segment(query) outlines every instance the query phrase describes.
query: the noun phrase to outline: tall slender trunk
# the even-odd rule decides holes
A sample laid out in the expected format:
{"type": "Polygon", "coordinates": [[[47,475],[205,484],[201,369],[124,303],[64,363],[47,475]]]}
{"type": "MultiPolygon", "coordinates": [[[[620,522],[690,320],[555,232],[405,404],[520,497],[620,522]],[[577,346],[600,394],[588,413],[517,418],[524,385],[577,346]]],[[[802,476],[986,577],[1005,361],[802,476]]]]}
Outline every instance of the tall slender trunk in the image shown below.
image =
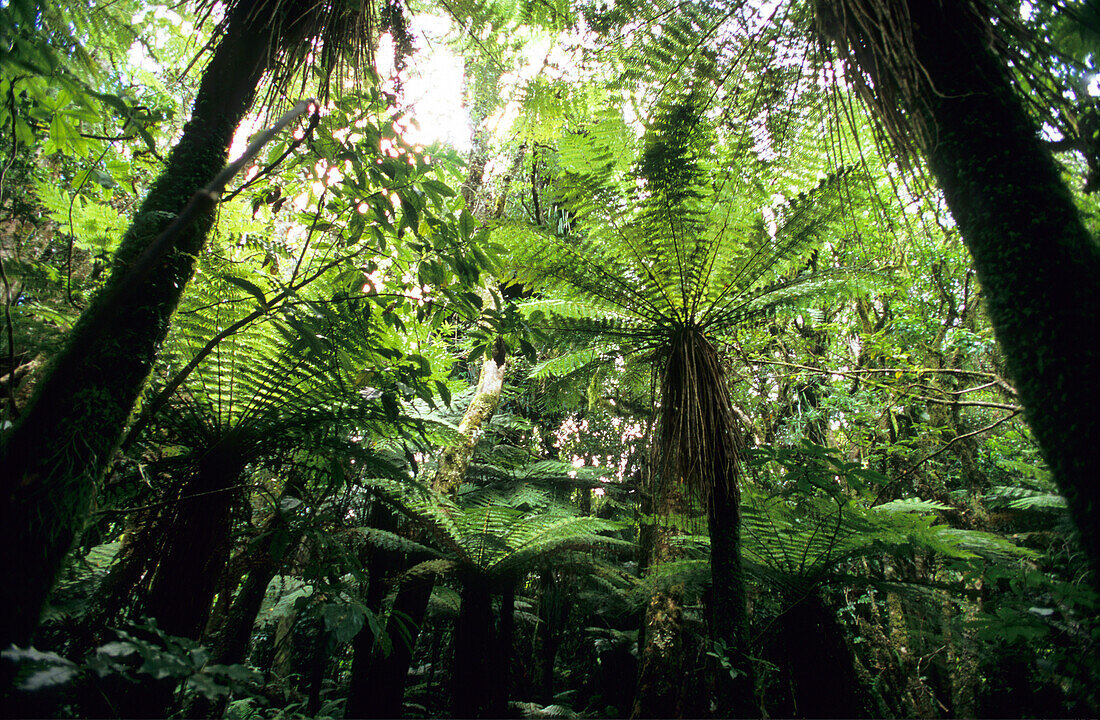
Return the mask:
{"type": "MultiPolygon", "coordinates": [[[[682,585],[657,588],[646,605],[639,644],[640,658],[638,688],[631,718],[676,718],[691,714],[688,709],[689,699],[684,696],[689,685],[687,659],[691,655],[690,640],[684,628],[682,585]]],[[[672,541],[678,531],[667,525],[658,523],[652,529],[649,565],[646,571],[647,576],[659,575],[663,564],[680,558],[681,554],[672,541]]],[[[663,489],[660,497],[654,499],[655,510],[662,517],[684,513],[688,506],[681,484],[663,489]]]]}
{"type": "Polygon", "coordinates": [[[130,266],[198,191],[224,166],[232,136],[252,101],[270,55],[275,34],[251,3],[244,2],[229,17],[226,32],[205,71],[188,124],[165,169],[148,194],[120,245],[108,285],[81,317],[17,425],[2,439],[0,454],[0,544],[10,549],[0,559],[0,603],[5,609],[0,626],[0,646],[28,643],[62,560],[84,524],[98,481],[110,460],[168,329],[169,321],[193,271],[194,261],[214,221],[213,211],[200,218],[178,238],[176,247],[135,287],[128,283],[130,266]],[[127,293],[114,292],[127,285],[127,293]]]}
{"type": "Polygon", "coordinates": [[[708,503],[708,528],[711,545],[711,591],[708,597],[710,605],[708,615],[712,639],[721,640],[727,651],[726,659],[731,667],[716,667],[716,717],[754,717],[761,713],[755,697],[755,676],[747,651],[749,640],[746,591],[741,556],[739,495],[735,479],[727,483],[720,483],[713,491],[708,503]]]}
{"type": "MultiPolygon", "coordinates": [[[[370,683],[373,666],[372,662],[379,639],[368,627],[364,627],[353,640],[353,656],[350,675],[349,692],[345,708],[345,716],[349,718],[370,717],[372,712],[371,708],[379,704],[376,690],[370,683]]],[[[400,557],[391,552],[369,545],[360,556],[368,574],[367,605],[370,611],[380,615],[388,583],[400,568],[400,557]]],[[[371,515],[371,527],[392,531],[396,529],[396,520],[392,512],[376,499],[371,515]]],[[[393,702],[385,704],[392,707],[393,702]]],[[[401,641],[393,638],[396,643],[401,641]]]]}
{"type": "Polygon", "coordinates": [[[515,602],[517,579],[513,576],[509,576],[504,579],[505,584],[501,591],[500,614],[498,624],[498,650],[495,654],[496,667],[491,670],[488,682],[493,692],[491,700],[490,713],[492,717],[500,717],[504,715],[513,686],[512,668],[514,655],[515,625],[515,602]]]}
{"type": "Polygon", "coordinates": [[[225,452],[215,449],[200,460],[197,471],[181,490],[181,495],[171,508],[172,512],[165,518],[167,526],[163,533],[164,543],[144,609],[145,614],[156,619],[160,628],[169,634],[199,640],[209,617],[218,582],[224,571],[229,557],[232,507],[240,492],[235,489],[244,467],[244,460],[234,448],[227,448],[225,452]]]}
{"type": "MultiPolygon", "coordinates": [[[[854,48],[853,56],[877,87],[897,87],[891,77],[915,77],[919,81],[895,100],[924,130],[919,139],[974,263],[989,315],[1038,444],[1067,500],[1093,568],[1093,582],[1100,587],[1100,445],[1100,415],[1095,411],[1100,401],[1100,344],[1088,340],[1100,325],[1100,247],[1085,227],[1070,192],[1010,80],[1007,69],[987,42],[993,30],[979,14],[984,3],[922,0],[896,0],[873,13],[870,27],[849,23],[841,42],[854,48]],[[895,37],[900,27],[909,37],[895,37]]],[[[856,11],[865,15],[864,1],[848,0],[838,10],[857,5],[856,11]]]]}
{"type": "Polygon", "coordinates": [[[561,628],[564,617],[563,609],[565,602],[553,570],[545,566],[540,573],[540,595],[538,611],[539,620],[537,642],[539,679],[538,677],[538,699],[545,705],[552,704],[554,696],[554,670],[557,653],[561,643],[561,628]]]}
{"type": "Polygon", "coordinates": [[[356,707],[348,706],[346,717],[379,718],[397,718],[402,716],[405,686],[417,638],[421,630],[434,584],[427,579],[419,578],[402,586],[398,592],[386,626],[386,632],[393,643],[389,655],[383,655],[377,648],[364,682],[365,688],[352,690],[363,700],[357,702],[356,707]]]}
{"type": "MultiPolygon", "coordinates": [[[[282,566],[285,558],[294,552],[302,533],[289,527],[281,512],[276,511],[262,527],[258,537],[247,549],[251,557],[261,559],[249,571],[222,624],[213,637],[209,664],[226,665],[240,664],[244,662],[254,626],[269,585],[282,566]]],[[[230,698],[226,695],[213,702],[199,694],[183,713],[189,717],[222,717],[230,698]]],[[[288,496],[284,489],[283,497],[288,496]]]]}
{"type": "Polygon", "coordinates": [[[492,621],[492,598],[487,578],[476,574],[464,580],[460,612],[454,628],[454,665],[452,675],[452,716],[458,718],[472,718],[491,717],[495,715],[492,700],[494,693],[492,683],[499,682],[501,678],[493,678],[491,670],[497,665],[494,656],[498,648],[492,621]]]}
{"type": "MultiPolygon", "coordinates": [[[[740,530],[739,455],[744,445],[730,403],[719,354],[699,328],[685,327],[674,340],[662,373],[660,418],[655,448],[659,461],[652,485],[657,513],[663,517],[692,512],[695,498],[701,500],[706,511],[710,541],[712,581],[708,596],[711,641],[721,646],[729,668],[714,667],[718,715],[758,716],[752,665],[748,658],[747,605],[741,559],[740,530]]],[[[685,660],[692,655],[683,630],[683,607],[678,588],[660,588],[647,607],[638,700],[633,716],[681,716],[692,709],[686,704],[696,699],[683,695],[685,660]]],[[[672,539],[672,528],[657,526],[653,542],[653,572],[660,573],[660,565],[679,556],[672,539]]]]}

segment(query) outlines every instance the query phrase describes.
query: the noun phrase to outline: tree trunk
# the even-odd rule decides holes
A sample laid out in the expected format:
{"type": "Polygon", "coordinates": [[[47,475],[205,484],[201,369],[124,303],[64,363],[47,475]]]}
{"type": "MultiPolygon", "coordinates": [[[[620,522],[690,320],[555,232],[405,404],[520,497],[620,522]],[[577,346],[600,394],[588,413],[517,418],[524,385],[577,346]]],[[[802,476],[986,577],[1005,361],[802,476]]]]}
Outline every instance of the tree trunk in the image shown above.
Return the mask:
{"type": "Polygon", "coordinates": [[[477,391],[459,425],[457,442],[444,449],[432,485],[434,489],[443,494],[453,494],[464,480],[478,440],[499,404],[507,365],[502,343],[498,340],[494,354],[484,361],[481,369],[477,391]]]}
{"type": "Polygon", "coordinates": [[[538,612],[539,619],[538,630],[538,664],[539,674],[538,683],[539,699],[545,706],[554,702],[554,672],[556,656],[561,642],[561,630],[565,614],[565,599],[552,569],[545,566],[540,573],[540,596],[538,612]]]}
{"type": "Polygon", "coordinates": [[[345,717],[380,718],[397,718],[402,716],[405,685],[416,641],[421,629],[433,586],[431,581],[421,578],[405,584],[398,592],[386,626],[386,632],[393,644],[389,655],[385,656],[376,648],[364,688],[357,692],[362,699],[354,708],[349,704],[345,717]]]}
{"type": "Polygon", "coordinates": [[[205,71],[189,122],[165,169],[148,194],[118,250],[112,274],[104,290],[81,317],[17,425],[0,443],[0,543],[12,550],[3,554],[0,603],[5,609],[0,627],[0,646],[29,641],[59,567],[86,518],[99,479],[108,464],[166,333],[172,314],[193,271],[193,264],[215,219],[213,211],[200,218],[179,236],[176,245],[148,276],[130,284],[129,267],[199,190],[224,167],[233,134],[251,104],[270,55],[275,33],[247,1],[229,17],[225,35],[205,71]]]}
{"type": "Polygon", "coordinates": [[[710,565],[712,586],[708,597],[711,606],[708,614],[712,639],[724,644],[730,668],[716,667],[716,717],[754,717],[760,715],[760,707],[756,701],[754,671],[748,656],[749,633],[747,611],[747,599],[741,557],[739,494],[736,490],[736,478],[727,483],[719,483],[713,491],[708,504],[708,527],[711,545],[710,565]]]}
{"type": "MultiPolygon", "coordinates": [[[[661,587],[654,592],[646,606],[639,642],[639,668],[638,689],[631,718],[676,718],[691,714],[688,710],[690,699],[685,697],[688,681],[689,639],[684,629],[682,586],[677,585],[669,587],[661,587]]],[[[673,543],[673,538],[679,531],[672,527],[648,519],[652,532],[650,539],[652,543],[646,576],[660,575],[662,564],[681,558],[681,554],[673,543]]],[[[661,517],[684,513],[689,507],[682,484],[661,487],[661,497],[654,498],[652,506],[661,517]]]]}
{"type": "Polygon", "coordinates": [[[834,613],[815,592],[800,598],[777,619],[775,624],[778,629],[778,643],[782,657],[781,676],[788,681],[793,694],[791,706],[774,708],[779,714],[794,717],[817,718],[842,717],[850,718],[869,717],[869,711],[861,699],[864,694],[857,677],[852,656],[845,642],[843,632],[834,613]]]}
{"type": "MultiPolygon", "coordinates": [[[[253,629],[269,585],[282,566],[284,558],[293,552],[301,536],[301,532],[288,529],[284,516],[277,510],[262,527],[258,539],[248,549],[250,556],[263,558],[248,573],[226,616],[225,620],[214,637],[209,664],[227,665],[242,664],[245,660],[253,629]]],[[[221,717],[224,713],[229,700],[226,695],[213,702],[198,694],[184,713],[189,717],[221,717]]],[[[285,489],[282,497],[287,496],[285,489]]]]}
{"type": "MultiPolygon", "coordinates": [[[[182,488],[176,501],[161,518],[166,527],[157,534],[164,539],[152,583],[143,608],[144,614],[157,620],[157,626],[167,634],[199,640],[209,618],[218,582],[222,576],[229,556],[231,511],[235,492],[230,490],[238,481],[244,465],[243,459],[231,448],[226,452],[212,451],[199,461],[199,466],[182,488]]],[[[175,692],[178,682],[149,680],[136,687],[128,688],[117,701],[118,706],[127,708],[127,714],[136,717],[159,717],[168,715],[175,701],[175,692]]]]}
{"type": "MultiPolygon", "coordinates": [[[[656,449],[660,463],[654,486],[660,516],[692,513],[694,498],[703,501],[709,529],[712,581],[709,593],[710,637],[730,667],[715,666],[717,715],[757,716],[760,712],[755,699],[753,669],[748,657],[747,604],[741,560],[739,462],[743,445],[717,350],[700,329],[690,327],[683,329],[673,343],[661,377],[661,404],[656,449]]],[[[669,673],[684,673],[688,650],[684,643],[679,593],[672,587],[657,593],[647,611],[640,700],[634,715],[668,716],[674,697],[677,716],[687,710],[679,685],[669,673]],[[670,660],[664,647],[674,648],[682,657],[670,660]],[[656,704],[647,709],[645,693],[652,694],[656,704]]],[[[675,558],[670,527],[657,529],[654,562],[659,573],[661,563],[675,558]]]]}
{"type": "MultiPolygon", "coordinates": [[[[345,709],[345,718],[371,717],[371,707],[378,704],[370,683],[372,660],[379,640],[369,627],[364,627],[353,640],[353,653],[348,696],[345,709]]],[[[400,557],[380,548],[368,546],[361,556],[368,575],[367,608],[377,615],[381,615],[387,584],[400,568],[400,557]]],[[[372,511],[371,526],[392,532],[397,527],[393,513],[376,500],[372,511]]],[[[401,642],[395,637],[391,637],[392,642],[401,642]]]]}
{"type": "Polygon", "coordinates": [[[244,459],[231,447],[224,452],[214,449],[200,460],[197,471],[181,490],[181,495],[165,519],[167,526],[163,532],[164,544],[145,605],[145,614],[156,619],[160,628],[168,634],[199,640],[208,619],[219,580],[223,574],[229,556],[232,506],[239,493],[236,489],[244,466],[244,459]]]}
{"type": "Polygon", "coordinates": [[[1100,415],[1096,411],[1100,398],[1100,344],[1089,339],[1100,325],[1100,247],[1085,227],[1055,162],[1040,140],[1040,132],[1011,83],[1007,69],[989,47],[990,28],[972,2],[896,1],[877,14],[889,13],[910,36],[901,38],[877,25],[861,30],[849,26],[844,42],[856,48],[854,56],[876,86],[894,87],[900,72],[922,80],[895,100],[923,130],[919,139],[973,260],[996,336],[1003,349],[1034,435],[1068,503],[1093,569],[1093,584],[1100,586],[1100,445],[1100,415]],[[892,57],[910,57],[894,63],[892,57]]]}
{"type": "Polygon", "coordinates": [[[631,718],[674,718],[687,716],[684,694],[686,684],[686,658],[688,653],[683,625],[682,597],[673,590],[661,590],[654,594],[647,605],[645,616],[645,645],[641,655],[638,690],[631,718]]]}
{"type": "Polygon", "coordinates": [[[495,655],[496,665],[491,671],[487,681],[492,693],[489,711],[490,717],[503,717],[507,708],[513,685],[512,669],[514,654],[515,624],[515,601],[517,578],[509,576],[505,580],[505,585],[502,590],[498,626],[498,649],[495,655]]]}
{"type": "Polygon", "coordinates": [[[452,703],[452,716],[458,718],[475,718],[500,716],[494,712],[492,698],[494,693],[492,684],[501,680],[493,677],[492,669],[497,665],[494,656],[498,647],[492,621],[492,606],[490,589],[487,578],[477,575],[464,580],[460,613],[454,628],[454,657],[452,703]]]}

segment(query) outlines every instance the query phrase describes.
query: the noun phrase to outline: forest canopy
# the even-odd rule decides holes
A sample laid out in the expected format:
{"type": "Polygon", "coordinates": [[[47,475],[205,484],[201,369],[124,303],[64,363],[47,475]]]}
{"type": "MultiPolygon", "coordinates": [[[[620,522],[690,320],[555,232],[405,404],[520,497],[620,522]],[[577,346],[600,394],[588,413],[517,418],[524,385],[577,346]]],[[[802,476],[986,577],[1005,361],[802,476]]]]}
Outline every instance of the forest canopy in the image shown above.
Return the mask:
{"type": "Polygon", "coordinates": [[[0,706],[9,717],[536,717],[1068,717],[1100,712],[1100,426],[1100,242],[1100,8],[1091,0],[539,0],[199,0],[168,5],[129,0],[0,0],[0,560],[0,706]]]}

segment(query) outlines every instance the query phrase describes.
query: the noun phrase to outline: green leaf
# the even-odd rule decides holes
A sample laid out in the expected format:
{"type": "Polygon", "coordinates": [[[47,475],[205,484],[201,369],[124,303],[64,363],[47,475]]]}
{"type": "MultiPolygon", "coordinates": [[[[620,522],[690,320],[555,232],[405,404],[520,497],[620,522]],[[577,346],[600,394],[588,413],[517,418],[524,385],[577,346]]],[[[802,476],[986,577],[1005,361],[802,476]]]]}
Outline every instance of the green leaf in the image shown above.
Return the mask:
{"type": "Polygon", "coordinates": [[[459,219],[459,231],[463,240],[469,241],[477,226],[476,221],[467,209],[463,209],[459,219]]]}
{"type": "Polygon", "coordinates": [[[445,405],[450,406],[452,397],[450,390],[444,382],[437,380],[436,379],[435,384],[438,392],[445,405]]]}
{"type": "Polygon", "coordinates": [[[430,190],[443,197],[452,197],[456,195],[456,191],[444,183],[431,179],[425,179],[421,182],[425,188],[430,190]]]}
{"type": "Polygon", "coordinates": [[[323,614],[326,630],[332,632],[337,642],[342,644],[350,642],[360,631],[364,626],[366,615],[370,610],[358,603],[335,603],[324,606],[323,614]]]}
{"type": "Polygon", "coordinates": [[[256,298],[261,305],[266,305],[266,299],[261,288],[248,280],[233,275],[223,274],[220,277],[231,284],[248,292],[256,298]]]}

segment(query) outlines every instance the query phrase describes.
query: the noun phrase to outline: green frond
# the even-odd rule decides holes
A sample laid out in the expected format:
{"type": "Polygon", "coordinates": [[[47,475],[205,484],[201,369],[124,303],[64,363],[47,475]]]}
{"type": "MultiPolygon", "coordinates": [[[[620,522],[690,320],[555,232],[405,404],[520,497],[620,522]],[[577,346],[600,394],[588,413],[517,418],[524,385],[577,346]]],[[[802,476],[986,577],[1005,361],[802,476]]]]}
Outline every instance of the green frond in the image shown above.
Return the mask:
{"type": "Polygon", "coordinates": [[[463,542],[464,526],[455,519],[461,517],[461,511],[450,499],[430,489],[408,481],[398,481],[387,478],[371,478],[363,481],[364,485],[372,488],[404,515],[425,529],[438,550],[452,557],[461,556],[465,553],[463,542]]]}
{"type": "Polygon", "coordinates": [[[445,576],[453,571],[457,565],[455,561],[441,558],[424,561],[412,566],[401,575],[401,581],[418,578],[423,578],[432,575],[441,576],[445,576]]]}
{"type": "Polygon", "coordinates": [[[701,596],[701,592],[711,581],[711,570],[709,560],[704,558],[693,558],[663,562],[656,566],[641,579],[630,593],[631,604],[640,609],[658,592],[679,591],[688,591],[688,601],[692,599],[692,590],[697,597],[701,596]]]}
{"type": "Polygon", "coordinates": [[[949,558],[988,557],[1028,557],[1032,552],[994,534],[953,528],[937,521],[934,512],[950,508],[941,503],[909,497],[869,508],[852,500],[839,502],[830,498],[800,498],[797,502],[778,496],[764,498],[748,487],[742,509],[742,524],[746,562],[755,564],[761,573],[769,573],[788,582],[806,582],[829,576],[841,562],[860,556],[910,552],[912,548],[920,548],[949,558]]]}
{"type": "Polygon", "coordinates": [[[617,320],[620,325],[625,325],[636,319],[630,314],[618,312],[613,308],[601,303],[583,299],[543,298],[526,301],[519,306],[520,311],[530,322],[537,322],[543,318],[552,318],[558,321],[604,321],[611,327],[617,320]]]}
{"type": "Polygon", "coordinates": [[[592,517],[568,517],[556,519],[550,515],[531,518],[514,528],[507,538],[511,549],[487,568],[492,571],[502,573],[529,566],[538,558],[567,550],[582,550],[593,552],[598,549],[631,548],[634,543],[600,533],[623,530],[623,524],[592,517]]]}
{"type": "Polygon", "coordinates": [[[582,131],[568,134],[558,142],[558,161],[561,168],[572,175],[585,178],[587,183],[595,187],[611,182],[617,174],[627,170],[626,162],[633,155],[634,147],[633,135],[620,116],[610,114],[596,120],[582,131]]]}
{"type": "Polygon", "coordinates": [[[987,505],[994,509],[1007,508],[1015,510],[1022,510],[1057,511],[1064,510],[1067,506],[1065,498],[1056,492],[1016,486],[994,486],[986,494],[984,499],[987,505]]]}
{"type": "Polygon", "coordinates": [[[536,380],[558,377],[565,377],[584,369],[601,359],[603,355],[602,348],[589,348],[568,352],[549,358],[537,364],[530,370],[529,377],[536,380]]]}
{"type": "Polygon", "coordinates": [[[870,293],[889,285],[890,281],[879,273],[858,269],[832,269],[779,280],[743,294],[735,301],[714,309],[704,320],[705,327],[717,329],[742,327],[771,318],[778,312],[804,309],[824,298],[851,298],[870,293]]]}
{"type": "Polygon", "coordinates": [[[371,527],[355,528],[355,532],[363,537],[367,544],[392,552],[420,554],[431,556],[439,555],[434,549],[392,532],[371,527]]]}

